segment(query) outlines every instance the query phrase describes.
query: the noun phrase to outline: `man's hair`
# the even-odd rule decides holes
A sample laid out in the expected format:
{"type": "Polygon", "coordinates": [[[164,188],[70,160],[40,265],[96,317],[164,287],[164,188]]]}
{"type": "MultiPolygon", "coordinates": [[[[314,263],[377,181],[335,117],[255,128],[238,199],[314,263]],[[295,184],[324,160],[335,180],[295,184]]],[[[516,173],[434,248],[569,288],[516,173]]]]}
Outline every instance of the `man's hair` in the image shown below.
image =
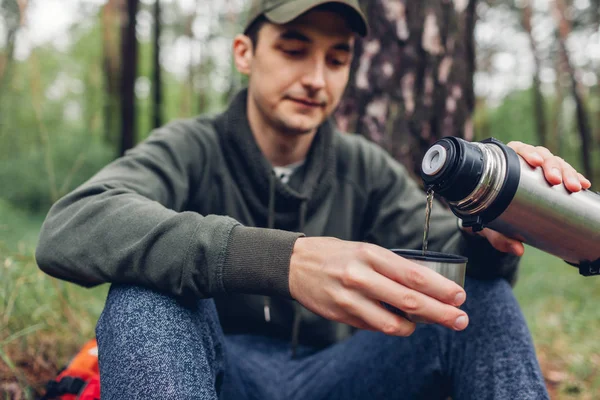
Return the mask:
{"type": "Polygon", "coordinates": [[[261,15],[250,25],[246,31],[245,35],[249,37],[252,43],[253,48],[256,49],[256,47],[258,43],[258,38],[259,32],[263,26],[267,21],[266,17],[263,15],[261,15]]]}

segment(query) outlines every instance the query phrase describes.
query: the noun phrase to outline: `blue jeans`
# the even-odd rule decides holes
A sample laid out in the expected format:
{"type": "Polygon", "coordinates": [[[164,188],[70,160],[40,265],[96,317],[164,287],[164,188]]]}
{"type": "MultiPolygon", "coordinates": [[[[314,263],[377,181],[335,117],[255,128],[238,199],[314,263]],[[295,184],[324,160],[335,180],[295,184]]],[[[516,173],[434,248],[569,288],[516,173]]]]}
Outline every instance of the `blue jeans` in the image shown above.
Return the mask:
{"type": "Polygon", "coordinates": [[[295,358],[291,357],[290,342],[266,337],[246,335],[225,336],[221,329],[213,300],[200,300],[193,306],[183,306],[171,298],[139,287],[113,285],[97,327],[99,349],[102,399],[224,399],[229,400],[362,399],[446,399],[448,395],[455,399],[548,399],[547,394],[527,326],[509,285],[504,281],[481,281],[466,279],[468,298],[462,308],[470,315],[470,325],[464,332],[458,332],[436,325],[419,325],[414,334],[408,338],[388,336],[370,331],[361,331],[344,341],[323,349],[300,346],[295,358]]]}

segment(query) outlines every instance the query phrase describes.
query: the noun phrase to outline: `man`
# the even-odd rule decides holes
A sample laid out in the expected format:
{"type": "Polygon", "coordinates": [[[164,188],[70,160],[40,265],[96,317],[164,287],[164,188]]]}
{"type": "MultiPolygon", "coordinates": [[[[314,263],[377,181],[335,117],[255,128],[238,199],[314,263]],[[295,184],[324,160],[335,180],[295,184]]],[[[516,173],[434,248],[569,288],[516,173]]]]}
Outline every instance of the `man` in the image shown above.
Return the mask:
{"type": "MultiPolygon", "coordinates": [[[[348,80],[355,34],[364,35],[368,28],[356,1],[265,0],[255,3],[245,33],[234,38],[233,49],[237,70],[249,76],[249,84],[221,115],[170,123],[53,206],[43,226],[36,255],[40,267],[49,274],[84,285],[113,284],[97,328],[103,398],[304,399],[476,398],[539,399],[547,396],[528,330],[508,282],[514,282],[518,257],[524,250],[522,244],[487,229],[479,236],[459,231],[455,216],[435,205],[431,222],[430,249],[467,255],[470,260],[466,291],[452,282],[385,249],[420,247],[424,214],[424,196],[402,167],[377,146],[357,136],[337,132],[329,118],[339,102],[348,80]],[[383,301],[434,323],[416,325],[380,306],[383,301]]],[[[514,142],[510,144],[532,165],[543,167],[549,182],[577,191],[590,183],[545,149],[514,142]]]]}

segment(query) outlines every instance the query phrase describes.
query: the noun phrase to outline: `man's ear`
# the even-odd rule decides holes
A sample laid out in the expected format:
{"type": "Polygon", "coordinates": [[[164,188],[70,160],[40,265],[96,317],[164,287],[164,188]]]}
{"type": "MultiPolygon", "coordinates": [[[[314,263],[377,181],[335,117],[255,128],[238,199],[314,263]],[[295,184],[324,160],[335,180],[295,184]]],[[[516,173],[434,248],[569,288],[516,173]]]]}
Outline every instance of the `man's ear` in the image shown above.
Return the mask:
{"type": "Polygon", "coordinates": [[[234,38],[233,45],[233,51],[235,66],[239,72],[245,75],[249,75],[251,70],[251,66],[253,57],[253,47],[250,37],[240,34],[239,34],[234,38]]]}

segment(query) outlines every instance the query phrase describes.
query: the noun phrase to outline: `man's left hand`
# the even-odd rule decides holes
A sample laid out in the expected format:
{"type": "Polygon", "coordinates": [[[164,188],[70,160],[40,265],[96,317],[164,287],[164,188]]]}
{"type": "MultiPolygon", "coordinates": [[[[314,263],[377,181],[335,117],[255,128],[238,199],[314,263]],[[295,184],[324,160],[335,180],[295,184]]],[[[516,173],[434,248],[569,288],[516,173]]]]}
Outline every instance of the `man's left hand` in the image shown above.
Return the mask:
{"type": "MultiPolygon", "coordinates": [[[[571,192],[577,192],[581,190],[590,188],[591,182],[560,157],[554,155],[545,147],[529,145],[518,141],[512,141],[507,144],[532,167],[542,167],[546,180],[552,185],[564,184],[566,189],[571,192]]],[[[502,252],[511,253],[521,257],[524,252],[524,247],[522,242],[510,238],[498,232],[486,228],[476,234],[486,238],[494,248],[502,252]]],[[[470,231],[469,227],[464,229],[470,231]]]]}

